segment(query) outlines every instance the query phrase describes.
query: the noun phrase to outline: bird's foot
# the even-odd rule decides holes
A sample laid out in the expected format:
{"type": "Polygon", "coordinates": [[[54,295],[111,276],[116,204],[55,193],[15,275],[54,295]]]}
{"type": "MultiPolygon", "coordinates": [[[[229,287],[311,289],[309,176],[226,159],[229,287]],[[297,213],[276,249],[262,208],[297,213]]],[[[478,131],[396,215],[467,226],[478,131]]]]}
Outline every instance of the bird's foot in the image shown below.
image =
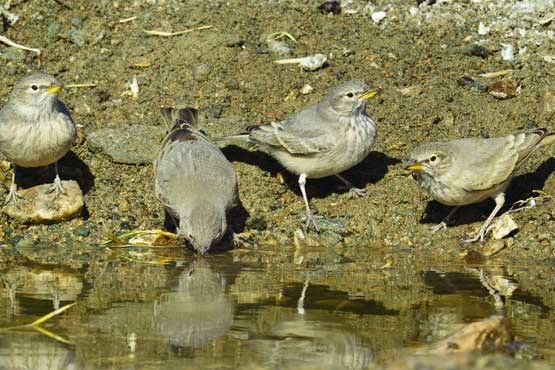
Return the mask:
{"type": "Polygon", "coordinates": [[[304,222],[305,220],[306,224],[305,223],[306,230],[309,230],[311,223],[314,227],[315,231],[319,233],[320,232],[320,228],[319,228],[316,220],[318,219],[316,218],[324,218],[321,216],[316,216],[311,212],[307,212],[306,216],[302,218],[304,222]]]}
{"type": "Polygon", "coordinates": [[[366,190],[364,189],[358,188],[353,185],[350,183],[345,183],[345,185],[341,185],[339,188],[344,190],[348,190],[348,195],[349,199],[356,198],[366,198],[368,195],[366,190]]]}
{"type": "Polygon", "coordinates": [[[62,182],[59,176],[56,176],[52,185],[49,191],[49,193],[50,193],[54,192],[56,197],[57,197],[61,194],[65,194],[66,193],[65,190],[62,185],[62,182]]]}
{"type": "Polygon", "coordinates": [[[348,197],[351,199],[354,198],[366,198],[368,195],[365,189],[358,188],[354,187],[353,187],[349,189],[348,197]]]}
{"type": "Polygon", "coordinates": [[[4,203],[4,206],[12,202],[14,202],[18,199],[23,199],[24,197],[17,191],[17,187],[15,186],[11,186],[10,189],[9,193],[4,203]]]}
{"type": "Polygon", "coordinates": [[[473,237],[464,238],[462,241],[464,242],[462,243],[473,243],[479,241],[482,243],[484,240],[485,234],[485,230],[483,231],[481,231],[478,233],[473,237]]]}
{"type": "Polygon", "coordinates": [[[243,237],[241,233],[237,233],[233,232],[232,235],[232,244],[237,247],[241,246],[243,243],[243,237]]]}
{"type": "Polygon", "coordinates": [[[431,227],[430,230],[430,234],[433,235],[439,231],[442,230],[446,230],[447,228],[446,222],[444,221],[443,221],[438,224],[431,227]]]}

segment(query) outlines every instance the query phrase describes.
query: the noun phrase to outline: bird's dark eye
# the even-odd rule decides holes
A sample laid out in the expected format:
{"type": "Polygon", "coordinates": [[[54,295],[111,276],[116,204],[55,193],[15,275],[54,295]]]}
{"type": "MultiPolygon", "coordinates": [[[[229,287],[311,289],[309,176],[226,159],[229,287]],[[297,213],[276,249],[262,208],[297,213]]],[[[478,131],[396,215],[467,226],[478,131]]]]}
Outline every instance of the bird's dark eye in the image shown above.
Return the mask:
{"type": "Polygon", "coordinates": [[[38,86],[34,84],[32,86],[31,84],[31,89],[35,91],[38,90],[38,86]]]}
{"type": "Polygon", "coordinates": [[[437,160],[437,156],[433,155],[435,156],[431,156],[430,159],[431,162],[435,162],[437,160]]]}
{"type": "Polygon", "coordinates": [[[350,92],[345,95],[350,98],[351,98],[355,95],[351,92],[350,92]]]}

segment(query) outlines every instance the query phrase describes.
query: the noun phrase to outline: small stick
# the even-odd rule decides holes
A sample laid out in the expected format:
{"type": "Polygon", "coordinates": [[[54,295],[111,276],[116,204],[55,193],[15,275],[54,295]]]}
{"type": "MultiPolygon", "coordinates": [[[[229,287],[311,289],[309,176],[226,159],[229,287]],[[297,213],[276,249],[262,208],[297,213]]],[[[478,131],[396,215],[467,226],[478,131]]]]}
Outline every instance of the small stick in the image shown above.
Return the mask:
{"type": "Polygon", "coordinates": [[[95,83],[83,83],[81,84],[68,84],[63,87],[68,88],[82,88],[91,87],[95,87],[98,85],[95,83]]]}
{"type": "Polygon", "coordinates": [[[146,34],[155,36],[170,37],[188,33],[196,31],[211,29],[215,29],[215,27],[210,25],[205,25],[207,26],[202,26],[193,28],[186,30],[175,32],[170,32],[151,30],[143,30],[146,34]]]}
{"type": "Polygon", "coordinates": [[[291,64],[304,62],[307,58],[308,57],[304,57],[300,58],[295,58],[287,59],[275,60],[274,63],[279,64],[291,64]]]}
{"type": "Polygon", "coordinates": [[[138,16],[134,16],[127,18],[118,20],[118,23],[125,23],[130,22],[138,18],[136,17],[138,16]]]}
{"type": "Polygon", "coordinates": [[[33,52],[37,54],[40,59],[41,53],[40,49],[28,47],[27,46],[21,45],[9,39],[4,36],[0,35],[0,42],[2,42],[8,45],[16,48],[33,52]]]}
{"type": "Polygon", "coordinates": [[[507,70],[503,70],[494,72],[486,73],[479,75],[479,77],[488,78],[493,78],[501,76],[512,73],[514,71],[511,69],[505,69],[507,70]]]}
{"type": "Polygon", "coordinates": [[[281,32],[276,32],[271,34],[267,36],[267,39],[277,40],[281,38],[286,37],[293,41],[295,43],[297,43],[297,40],[289,33],[285,31],[279,31],[281,32]]]}

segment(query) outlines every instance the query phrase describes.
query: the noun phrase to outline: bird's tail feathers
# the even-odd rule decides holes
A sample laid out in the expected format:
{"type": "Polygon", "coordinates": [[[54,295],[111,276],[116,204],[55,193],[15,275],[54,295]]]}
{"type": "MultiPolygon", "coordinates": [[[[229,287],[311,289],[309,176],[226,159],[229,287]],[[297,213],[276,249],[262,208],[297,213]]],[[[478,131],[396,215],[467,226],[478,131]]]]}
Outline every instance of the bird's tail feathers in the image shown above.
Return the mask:
{"type": "Polygon", "coordinates": [[[191,127],[196,128],[198,119],[198,110],[189,107],[181,108],[176,108],[168,107],[166,108],[161,108],[160,110],[161,114],[165,121],[168,127],[169,131],[178,128],[183,128],[184,125],[191,127]]]}
{"type": "Polygon", "coordinates": [[[173,108],[161,108],[160,112],[166,123],[169,129],[161,144],[161,148],[159,156],[161,159],[167,150],[175,143],[190,140],[208,140],[205,133],[196,127],[198,115],[198,111],[193,108],[181,108],[177,109],[173,108]]]}

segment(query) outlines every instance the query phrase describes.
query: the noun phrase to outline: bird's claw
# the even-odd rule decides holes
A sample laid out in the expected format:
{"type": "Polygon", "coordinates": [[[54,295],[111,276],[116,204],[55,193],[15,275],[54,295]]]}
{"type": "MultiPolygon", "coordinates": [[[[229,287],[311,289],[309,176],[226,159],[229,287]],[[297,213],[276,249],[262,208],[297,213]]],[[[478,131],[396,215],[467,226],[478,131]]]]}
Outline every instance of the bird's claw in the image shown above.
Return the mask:
{"type": "Polygon", "coordinates": [[[307,212],[307,215],[302,219],[306,222],[305,223],[306,230],[309,230],[311,222],[314,227],[315,231],[319,233],[320,232],[320,228],[318,227],[316,219],[319,218],[324,218],[320,216],[315,216],[311,213],[313,212],[307,212]]]}
{"type": "Polygon", "coordinates": [[[16,199],[21,199],[25,198],[18,192],[17,192],[16,188],[10,188],[10,191],[4,203],[4,206],[8,205],[9,203],[18,200],[16,199]]]}
{"type": "Polygon", "coordinates": [[[242,242],[241,234],[233,232],[232,235],[232,242],[234,246],[239,246],[242,242]]]}
{"type": "Polygon", "coordinates": [[[358,188],[354,187],[353,187],[349,189],[349,193],[348,196],[350,199],[355,198],[366,198],[368,195],[365,189],[358,188]]]}
{"type": "Polygon", "coordinates": [[[56,176],[56,177],[49,191],[49,193],[50,193],[54,192],[56,197],[57,197],[61,194],[65,194],[66,193],[59,176],[56,176]]]}
{"type": "Polygon", "coordinates": [[[446,225],[445,221],[443,221],[438,224],[431,227],[430,230],[430,234],[433,235],[439,231],[441,230],[445,230],[447,229],[447,225],[446,225]]]}
{"type": "Polygon", "coordinates": [[[485,233],[486,232],[480,232],[473,237],[464,238],[462,241],[464,243],[473,243],[479,241],[482,243],[484,241],[485,233]]]}

